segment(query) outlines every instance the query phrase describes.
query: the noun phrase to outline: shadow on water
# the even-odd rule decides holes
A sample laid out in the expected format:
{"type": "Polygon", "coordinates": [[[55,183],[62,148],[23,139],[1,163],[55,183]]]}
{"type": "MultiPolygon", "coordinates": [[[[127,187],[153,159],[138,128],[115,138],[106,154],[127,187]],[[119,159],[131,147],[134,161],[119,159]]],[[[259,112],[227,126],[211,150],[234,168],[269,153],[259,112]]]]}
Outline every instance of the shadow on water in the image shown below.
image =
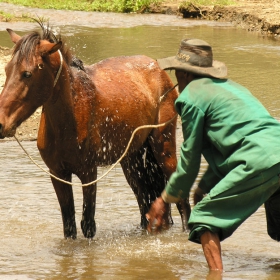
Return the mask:
{"type": "MultiPolygon", "coordinates": [[[[97,234],[93,240],[85,240],[79,228],[77,240],[64,240],[59,206],[49,177],[34,166],[15,142],[2,142],[0,151],[1,165],[0,175],[1,183],[0,212],[1,247],[0,256],[0,279],[7,279],[206,279],[208,272],[201,247],[187,241],[187,233],[182,233],[180,218],[173,207],[174,226],[163,234],[151,236],[139,228],[140,216],[136,201],[119,167],[115,168],[112,172],[98,183],[96,219],[97,225],[97,234]]],[[[212,23],[192,24],[187,25],[183,22],[174,24],[151,24],[157,16],[146,17],[145,25],[109,28],[100,26],[73,25],[76,21],[64,15],[71,24],[59,25],[62,33],[73,50],[86,63],[93,63],[111,56],[142,54],[155,58],[175,55],[181,39],[187,37],[202,38],[212,44],[215,59],[223,61],[228,65],[229,77],[249,88],[261,101],[275,118],[279,118],[279,87],[278,76],[280,49],[279,42],[257,36],[235,28],[226,26],[216,26],[212,23]]],[[[280,279],[279,244],[270,240],[266,233],[264,208],[262,207],[243,224],[231,237],[222,243],[224,265],[225,271],[222,279],[280,279]]],[[[81,219],[82,201],[81,187],[74,187],[77,225],[81,219]]],[[[23,142],[25,147],[37,161],[44,166],[38,153],[35,142],[23,142]]],[[[0,31],[0,45],[12,47],[6,31],[0,31]]],[[[123,16],[123,22],[129,17],[130,22],[144,21],[143,15],[123,16]]],[[[177,131],[178,153],[182,137],[179,124],[177,131]]],[[[27,23],[14,31],[30,31],[27,23]]],[[[203,159],[198,181],[207,165],[203,159]]],[[[101,14],[113,23],[112,14],[101,14]]],[[[99,169],[99,176],[108,169],[99,169]]]]}

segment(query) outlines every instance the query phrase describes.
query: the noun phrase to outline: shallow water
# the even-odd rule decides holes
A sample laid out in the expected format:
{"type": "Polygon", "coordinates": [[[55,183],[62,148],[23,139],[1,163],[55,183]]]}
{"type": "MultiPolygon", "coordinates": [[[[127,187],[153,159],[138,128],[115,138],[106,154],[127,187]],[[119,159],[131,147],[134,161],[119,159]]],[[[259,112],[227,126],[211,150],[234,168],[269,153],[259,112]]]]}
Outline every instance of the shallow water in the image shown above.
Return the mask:
{"type": "MultiPolygon", "coordinates": [[[[2,142],[0,152],[1,163],[0,176],[1,183],[0,214],[0,230],[2,234],[0,256],[0,279],[164,279],[207,279],[208,270],[201,247],[187,241],[187,234],[182,232],[180,219],[175,208],[173,210],[174,226],[162,234],[151,237],[139,228],[140,217],[138,207],[133,194],[126,182],[120,168],[116,168],[98,183],[96,220],[97,224],[97,235],[90,241],[84,238],[78,225],[78,240],[64,240],[59,206],[49,177],[30,162],[16,142],[2,142]]],[[[212,44],[215,59],[223,61],[227,64],[230,78],[248,87],[261,101],[275,118],[280,118],[279,87],[278,74],[279,70],[280,42],[262,37],[231,27],[227,24],[183,20],[175,16],[151,15],[122,15],[95,13],[90,15],[79,12],[75,14],[59,11],[52,21],[58,26],[75,53],[86,63],[93,63],[109,56],[143,54],[156,58],[174,55],[182,38],[189,37],[201,38],[212,44]]],[[[266,233],[264,207],[261,208],[251,217],[229,238],[222,243],[224,267],[223,279],[280,279],[279,244],[269,239],[266,233]]],[[[0,23],[0,46],[12,46],[4,28],[11,28],[22,34],[37,26],[29,23],[14,24],[0,23]]],[[[81,188],[74,187],[77,226],[81,218],[82,203],[81,188]]],[[[24,146],[39,163],[44,166],[39,157],[35,142],[23,142],[24,146]]],[[[183,137],[178,125],[177,134],[178,149],[183,137]]],[[[51,12],[37,10],[41,15],[52,17],[51,12]]],[[[199,179],[207,164],[203,161],[199,179]]],[[[99,176],[108,169],[104,168],[99,170],[99,176]]],[[[0,9],[5,3],[0,3],[0,9]]]]}

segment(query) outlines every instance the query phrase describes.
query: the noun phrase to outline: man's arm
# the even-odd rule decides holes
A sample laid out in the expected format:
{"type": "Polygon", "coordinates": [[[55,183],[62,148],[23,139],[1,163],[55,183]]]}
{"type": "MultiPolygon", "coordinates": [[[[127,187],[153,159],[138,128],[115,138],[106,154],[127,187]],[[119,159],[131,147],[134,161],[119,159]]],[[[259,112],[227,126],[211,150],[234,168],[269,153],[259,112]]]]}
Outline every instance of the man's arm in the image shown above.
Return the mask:
{"type": "Polygon", "coordinates": [[[173,203],[178,201],[183,198],[188,198],[190,190],[197,176],[200,167],[201,157],[203,142],[204,120],[204,113],[200,109],[195,106],[182,102],[176,105],[178,111],[181,116],[182,124],[182,129],[184,140],[181,146],[180,155],[177,166],[176,171],[172,174],[162,195],[165,202],[169,203],[173,203]]]}
{"type": "Polygon", "coordinates": [[[161,196],[155,200],[146,216],[149,222],[148,231],[153,231],[151,230],[159,231],[163,226],[166,204],[171,203],[175,203],[182,199],[189,197],[189,193],[198,173],[200,166],[202,147],[203,140],[204,114],[200,109],[194,106],[188,106],[188,104],[181,103],[180,109],[176,108],[181,116],[184,141],[181,147],[180,158],[178,162],[176,171],[171,175],[170,179],[161,196]]]}
{"type": "Polygon", "coordinates": [[[199,201],[201,201],[206,194],[210,192],[210,191],[221,179],[220,177],[216,175],[210,166],[208,166],[208,168],[201,179],[197,187],[194,192],[194,202],[195,206],[199,201]]]}

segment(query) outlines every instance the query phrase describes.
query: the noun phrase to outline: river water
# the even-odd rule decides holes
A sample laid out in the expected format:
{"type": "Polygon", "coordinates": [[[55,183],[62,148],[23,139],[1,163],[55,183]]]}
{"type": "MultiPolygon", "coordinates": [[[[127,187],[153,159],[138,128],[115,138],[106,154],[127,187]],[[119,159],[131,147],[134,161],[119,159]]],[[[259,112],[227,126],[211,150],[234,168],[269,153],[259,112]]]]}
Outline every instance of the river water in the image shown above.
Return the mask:
{"type": "MultiPolygon", "coordinates": [[[[135,197],[127,184],[119,166],[98,183],[96,220],[97,224],[97,233],[93,240],[88,240],[83,237],[79,227],[77,240],[64,240],[60,210],[50,179],[27,158],[15,141],[1,141],[0,156],[1,160],[0,179],[1,196],[0,201],[0,230],[1,234],[0,267],[0,279],[168,279],[205,279],[210,278],[201,247],[187,241],[187,233],[182,232],[180,219],[175,208],[172,209],[175,225],[169,230],[157,236],[148,235],[139,228],[140,217],[135,197]]],[[[181,39],[194,37],[204,39],[212,45],[215,59],[223,61],[227,64],[230,78],[249,88],[260,100],[274,117],[280,118],[279,76],[280,46],[279,41],[262,37],[233,27],[228,23],[184,20],[177,16],[155,15],[124,15],[104,13],[89,13],[62,11],[47,11],[13,7],[15,12],[28,14],[32,13],[49,19],[51,24],[59,28],[76,54],[86,63],[93,63],[110,56],[143,54],[156,58],[175,55],[181,39]]],[[[222,243],[222,254],[225,271],[221,279],[280,279],[280,271],[279,244],[271,240],[266,233],[265,209],[261,206],[231,237],[222,243]]],[[[34,23],[0,23],[0,46],[12,46],[5,28],[11,28],[22,35],[38,27],[34,23]]],[[[81,219],[82,201],[82,189],[74,186],[77,225],[81,219]]],[[[44,166],[37,151],[36,142],[28,141],[22,143],[37,162],[44,166]]],[[[182,138],[180,125],[177,131],[178,151],[182,138]]],[[[0,2],[0,10],[9,10],[12,6],[0,2]]],[[[207,166],[203,160],[198,180],[207,166]]],[[[103,167],[99,172],[99,176],[108,169],[103,167]]],[[[170,73],[173,80],[174,75],[170,73]]]]}

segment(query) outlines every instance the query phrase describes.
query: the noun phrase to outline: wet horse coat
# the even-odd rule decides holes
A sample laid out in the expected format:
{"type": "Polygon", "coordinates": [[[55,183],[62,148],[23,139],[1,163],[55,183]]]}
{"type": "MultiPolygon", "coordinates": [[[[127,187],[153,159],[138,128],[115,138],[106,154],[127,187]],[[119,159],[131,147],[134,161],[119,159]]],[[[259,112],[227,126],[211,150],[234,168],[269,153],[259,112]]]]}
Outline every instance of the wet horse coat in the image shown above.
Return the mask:
{"type": "MultiPolygon", "coordinates": [[[[167,74],[159,68],[155,60],[141,55],[137,56],[109,58],[96,64],[84,67],[81,61],[75,59],[59,38],[55,37],[51,31],[39,22],[43,33],[33,32],[22,37],[9,29],[10,38],[16,44],[11,61],[6,66],[6,82],[0,98],[0,138],[14,136],[17,127],[33,113],[41,105],[42,111],[37,142],[37,146],[44,161],[53,175],[70,182],[73,173],[77,176],[83,184],[94,181],[97,177],[97,167],[109,165],[117,161],[124,151],[134,129],[142,125],[157,124],[169,121],[176,113],[173,105],[178,93],[174,89],[161,99],[159,98],[174,86],[167,74]]],[[[137,199],[141,216],[141,225],[144,229],[148,225],[145,216],[153,200],[160,195],[168,179],[177,166],[175,137],[176,119],[165,126],[157,129],[148,128],[137,132],[128,153],[121,162],[123,172],[137,199]]],[[[75,210],[72,186],[51,178],[61,209],[65,237],[76,238],[75,210]]],[[[81,225],[84,236],[91,239],[95,234],[96,228],[94,219],[96,198],[96,183],[83,188],[83,214],[81,225]]],[[[183,201],[177,205],[182,217],[183,227],[186,228],[186,214],[183,210],[187,202],[183,201]]],[[[165,217],[166,224],[172,223],[170,208],[165,217]]]]}

